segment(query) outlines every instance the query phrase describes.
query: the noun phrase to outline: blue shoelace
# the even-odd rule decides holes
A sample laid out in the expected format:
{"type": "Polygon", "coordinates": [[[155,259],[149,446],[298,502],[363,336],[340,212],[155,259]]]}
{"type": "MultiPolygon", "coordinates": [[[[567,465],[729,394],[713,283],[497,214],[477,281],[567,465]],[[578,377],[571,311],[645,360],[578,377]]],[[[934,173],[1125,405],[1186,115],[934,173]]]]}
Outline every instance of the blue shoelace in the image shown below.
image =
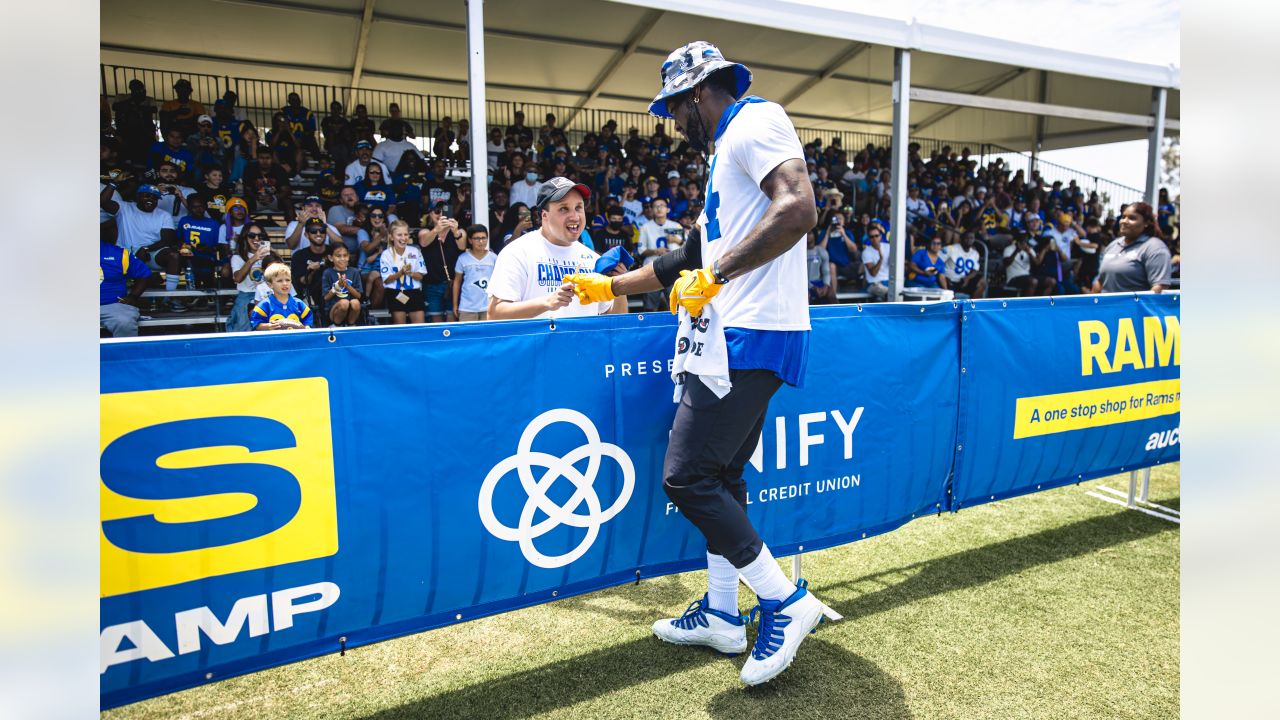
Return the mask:
{"type": "Polygon", "coordinates": [[[693,601],[688,607],[681,617],[672,620],[671,622],[675,627],[686,630],[691,630],[700,625],[703,627],[709,627],[704,608],[705,595],[704,598],[693,601]]]}
{"type": "Polygon", "coordinates": [[[785,638],[783,630],[791,623],[791,617],[777,611],[777,607],[780,603],[773,601],[764,601],[754,607],[751,611],[748,622],[755,622],[759,618],[758,632],[755,644],[752,650],[752,656],[757,660],[763,660],[771,656],[781,648],[785,638]],[[763,605],[767,602],[774,607],[770,608],[763,605]]]}

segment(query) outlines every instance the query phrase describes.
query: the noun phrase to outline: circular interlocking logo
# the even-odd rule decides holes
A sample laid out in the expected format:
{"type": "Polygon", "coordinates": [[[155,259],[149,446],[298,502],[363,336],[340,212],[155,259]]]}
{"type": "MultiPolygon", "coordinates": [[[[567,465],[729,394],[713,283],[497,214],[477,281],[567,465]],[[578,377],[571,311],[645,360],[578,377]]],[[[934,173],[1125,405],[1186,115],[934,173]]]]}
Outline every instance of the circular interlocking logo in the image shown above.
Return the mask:
{"type": "Polygon", "coordinates": [[[563,567],[577,560],[590,549],[602,525],[618,514],[627,504],[634,488],[635,474],[631,459],[619,446],[601,441],[597,429],[588,417],[574,410],[560,408],[546,411],[530,422],[520,437],[516,454],[501,461],[490,470],[481,485],[478,501],[480,517],[485,528],[497,538],[518,543],[523,555],[530,563],[543,568],[563,567]],[[528,498],[522,510],[516,527],[509,527],[497,519],[492,504],[495,488],[514,469],[528,498]],[[562,457],[531,450],[534,439],[547,426],[558,422],[571,423],[583,433],[587,442],[562,457]],[[533,541],[562,525],[587,529],[586,535],[576,547],[563,555],[545,555],[535,547],[533,541]],[[611,457],[622,471],[622,489],[608,509],[602,509],[594,484],[603,456],[611,457]],[[562,476],[574,484],[576,490],[563,505],[558,505],[546,495],[550,487],[562,476]],[[586,472],[579,472],[573,465],[587,459],[586,472]],[[532,519],[539,509],[547,518],[535,524],[532,519]],[[546,468],[539,479],[534,478],[533,467],[546,468]],[[576,512],[585,503],[587,515],[576,512]]]}

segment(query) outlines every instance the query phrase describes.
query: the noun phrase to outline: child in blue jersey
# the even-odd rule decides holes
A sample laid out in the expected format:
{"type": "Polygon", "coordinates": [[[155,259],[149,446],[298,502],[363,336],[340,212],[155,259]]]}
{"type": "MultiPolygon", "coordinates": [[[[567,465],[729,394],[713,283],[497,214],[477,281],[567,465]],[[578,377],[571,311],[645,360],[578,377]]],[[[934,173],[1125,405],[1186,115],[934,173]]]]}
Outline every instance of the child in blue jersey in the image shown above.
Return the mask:
{"type": "Polygon", "coordinates": [[[314,319],[310,309],[305,302],[291,295],[292,281],[290,267],[283,263],[276,263],[267,268],[263,276],[273,292],[255,306],[250,318],[252,330],[284,330],[309,328],[313,326],[314,319]]]}

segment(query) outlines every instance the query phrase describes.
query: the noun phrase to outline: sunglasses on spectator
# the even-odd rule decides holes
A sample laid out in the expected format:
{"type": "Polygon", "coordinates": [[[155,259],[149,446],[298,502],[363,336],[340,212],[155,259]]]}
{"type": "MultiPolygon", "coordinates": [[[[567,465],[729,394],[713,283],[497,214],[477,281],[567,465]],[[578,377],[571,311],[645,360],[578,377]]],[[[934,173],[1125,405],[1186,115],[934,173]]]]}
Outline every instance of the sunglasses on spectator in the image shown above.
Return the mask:
{"type": "Polygon", "coordinates": [[[326,230],[323,228],[313,228],[306,230],[306,233],[310,235],[313,234],[323,234],[326,230]]]}
{"type": "Polygon", "coordinates": [[[372,213],[369,217],[378,219],[385,218],[385,215],[382,213],[372,213]]]}
{"type": "Polygon", "coordinates": [[[262,232],[250,232],[246,233],[246,237],[252,239],[261,239],[267,236],[262,232]]]}

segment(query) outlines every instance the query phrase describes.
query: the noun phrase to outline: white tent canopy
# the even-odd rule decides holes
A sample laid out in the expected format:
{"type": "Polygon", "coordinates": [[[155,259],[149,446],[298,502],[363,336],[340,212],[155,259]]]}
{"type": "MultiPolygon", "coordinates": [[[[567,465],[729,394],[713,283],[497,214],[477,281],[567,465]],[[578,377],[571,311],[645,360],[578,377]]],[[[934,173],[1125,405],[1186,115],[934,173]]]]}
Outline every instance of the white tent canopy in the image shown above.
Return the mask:
{"type": "MultiPolygon", "coordinates": [[[[694,39],[707,39],[755,72],[754,93],[783,103],[800,127],[888,133],[892,120],[893,48],[912,49],[911,86],[919,92],[939,91],[1132,115],[1151,115],[1152,87],[1169,88],[1166,116],[1175,122],[1179,115],[1178,70],[1043,48],[922,25],[799,4],[758,0],[674,0],[658,10],[639,0],[583,0],[562,6],[506,0],[484,2],[487,98],[560,106],[642,112],[658,87],[658,68],[669,51],[694,39]]],[[[101,11],[103,63],[344,87],[351,85],[423,94],[465,96],[467,79],[465,3],[395,0],[105,0],[101,11]],[[184,18],[183,32],[174,32],[174,17],[184,18]]],[[[917,99],[912,103],[910,136],[995,144],[1018,150],[1052,149],[1148,137],[1145,127],[1088,119],[1037,116],[1003,108],[960,107],[917,99]]],[[[169,88],[152,88],[152,92],[167,96],[169,88]]]]}

